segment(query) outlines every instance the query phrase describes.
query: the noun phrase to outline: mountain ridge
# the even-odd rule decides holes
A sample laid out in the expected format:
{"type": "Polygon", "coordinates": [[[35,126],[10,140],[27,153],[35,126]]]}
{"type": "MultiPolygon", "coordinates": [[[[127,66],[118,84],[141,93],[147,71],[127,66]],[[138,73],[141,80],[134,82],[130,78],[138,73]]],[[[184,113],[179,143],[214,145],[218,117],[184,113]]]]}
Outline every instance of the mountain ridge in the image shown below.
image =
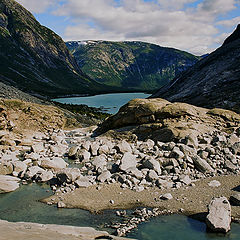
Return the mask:
{"type": "Polygon", "coordinates": [[[240,112],[240,36],[240,28],[238,24],[237,29],[227,38],[222,46],[203,59],[174,79],[168,84],[161,88],[149,98],[155,98],[159,97],[164,98],[170,101],[179,101],[210,108],[213,107],[218,107],[230,109],[240,112]]]}
{"type": "MultiPolygon", "coordinates": [[[[0,60],[2,64],[0,66],[0,81],[14,86],[25,92],[50,96],[56,96],[65,94],[80,93],[96,93],[103,90],[103,86],[90,78],[82,72],[76,63],[74,58],[68,50],[63,40],[56,33],[39,23],[31,13],[14,0],[0,0],[0,60]]],[[[106,86],[106,91],[108,90],[106,86]]]]}
{"type": "Polygon", "coordinates": [[[110,86],[120,87],[129,90],[147,91],[157,89],[169,81],[176,75],[190,66],[197,62],[201,58],[177,49],[164,47],[154,44],[137,41],[118,41],[86,40],[84,41],[72,41],[66,42],[67,47],[74,56],[80,68],[88,75],[100,83],[103,83],[110,86]]]}

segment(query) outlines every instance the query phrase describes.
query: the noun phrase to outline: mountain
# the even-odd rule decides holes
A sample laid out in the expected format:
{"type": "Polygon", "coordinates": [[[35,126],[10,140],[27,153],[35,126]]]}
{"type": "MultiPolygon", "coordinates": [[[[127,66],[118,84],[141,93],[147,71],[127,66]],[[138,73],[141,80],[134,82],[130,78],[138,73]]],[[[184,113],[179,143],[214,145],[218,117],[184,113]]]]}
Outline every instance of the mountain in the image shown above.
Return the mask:
{"type": "Polygon", "coordinates": [[[231,109],[240,112],[240,25],[238,25],[236,30],[226,39],[222,46],[208,56],[204,58],[189,69],[173,80],[168,84],[151,96],[152,99],[157,97],[164,98],[170,101],[178,101],[185,102],[200,106],[209,107],[218,107],[231,109]]]}
{"type": "Polygon", "coordinates": [[[186,52],[171,48],[160,47],[160,46],[148,43],[140,42],[121,42],[99,41],[75,41],[73,42],[67,42],[66,44],[68,48],[74,56],[80,68],[88,75],[100,83],[103,83],[110,86],[120,87],[126,90],[155,90],[164,85],[172,79],[178,74],[194,64],[199,60],[199,58],[186,52]]]}
{"type": "Polygon", "coordinates": [[[104,86],[92,80],[80,70],[73,57],[67,48],[64,42],[59,36],[49,29],[43,26],[35,19],[33,15],[19,4],[13,0],[0,0],[0,81],[14,86],[28,93],[52,96],[64,94],[83,93],[95,93],[104,89],[104,86]]]}

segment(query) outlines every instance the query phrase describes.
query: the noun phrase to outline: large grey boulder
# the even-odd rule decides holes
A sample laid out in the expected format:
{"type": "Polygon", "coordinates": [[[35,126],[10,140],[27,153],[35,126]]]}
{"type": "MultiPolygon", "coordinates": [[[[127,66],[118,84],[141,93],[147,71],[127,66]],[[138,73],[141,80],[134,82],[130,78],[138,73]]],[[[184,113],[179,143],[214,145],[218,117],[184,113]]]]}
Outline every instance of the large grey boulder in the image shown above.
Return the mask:
{"type": "Polygon", "coordinates": [[[19,178],[5,175],[0,175],[0,193],[5,193],[14,191],[19,188],[19,183],[20,179],[19,178]]]}
{"type": "Polygon", "coordinates": [[[160,188],[164,188],[169,189],[173,187],[174,183],[172,181],[168,181],[163,179],[159,179],[156,181],[156,185],[160,188]]]}
{"type": "Polygon", "coordinates": [[[46,182],[52,179],[54,176],[53,172],[49,170],[49,171],[47,170],[43,170],[45,171],[42,171],[36,174],[35,179],[39,182],[46,182]]]}
{"type": "Polygon", "coordinates": [[[136,178],[141,180],[141,178],[142,180],[144,176],[142,172],[136,168],[134,167],[130,167],[132,168],[129,168],[125,171],[128,173],[132,176],[136,178]]]}
{"type": "Polygon", "coordinates": [[[153,170],[149,170],[148,174],[147,172],[146,180],[150,182],[155,182],[159,177],[157,173],[155,173],[157,172],[153,170]]]}
{"type": "Polygon", "coordinates": [[[77,186],[77,187],[82,188],[86,188],[92,185],[92,184],[89,177],[85,176],[82,176],[76,180],[75,183],[77,186]]]}
{"type": "Polygon", "coordinates": [[[102,155],[94,157],[92,162],[91,162],[94,167],[97,171],[99,169],[103,170],[106,166],[107,164],[107,160],[105,155],[102,155]]]}
{"type": "Polygon", "coordinates": [[[161,175],[161,167],[159,162],[153,158],[146,158],[148,159],[144,159],[142,165],[143,163],[143,167],[150,169],[151,169],[157,172],[158,175],[161,175]]]}
{"type": "Polygon", "coordinates": [[[97,177],[97,180],[103,183],[104,182],[110,179],[112,175],[108,170],[104,171],[97,177]]]}
{"type": "Polygon", "coordinates": [[[40,165],[42,168],[49,169],[60,169],[65,168],[69,165],[64,161],[64,159],[58,157],[54,157],[52,160],[48,159],[42,160],[40,165]]]}
{"type": "Polygon", "coordinates": [[[90,160],[91,155],[90,152],[84,149],[80,149],[82,150],[79,150],[77,154],[79,159],[80,159],[80,160],[85,162],[90,160]]]}
{"type": "Polygon", "coordinates": [[[214,169],[203,159],[202,159],[198,156],[194,156],[192,159],[196,168],[203,173],[207,173],[214,172],[214,169]]]}
{"type": "Polygon", "coordinates": [[[27,164],[21,161],[15,161],[14,163],[13,161],[14,172],[19,173],[25,173],[27,169],[27,164]]]}
{"type": "Polygon", "coordinates": [[[211,231],[215,232],[219,232],[226,233],[230,230],[231,218],[231,207],[229,202],[226,197],[221,197],[217,198],[214,198],[210,203],[208,207],[209,211],[208,216],[207,214],[206,222],[207,226],[211,231]]]}
{"type": "Polygon", "coordinates": [[[36,153],[43,152],[44,152],[45,148],[43,142],[39,142],[32,145],[32,151],[36,153]]]}
{"type": "Polygon", "coordinates": [[[132,150],[132,149],[130,145],[127,141],[124,140],[122,141],[117,145],[115,146],[115,150],[116,148],[118,152],[122,153],[122,154],[126,152],[130,152],[131,154],[132,150]]]}
{"type": "Polygon", "coordinates": [[[126,154],[125,152],[121,160],[120,167],[119,165],[120,170],[125,171],[129,168],[136,168],[137,162],[135,155],[131,154],[130,152],[126,152],[126,154]]]}
{"type": "Polygon", "coordinates": [[[80,170],[77,168],[66,168],[59,170],[56,175],[58,176],[57,177],[61,183],[69,183],[73,182],[78,179],[81,175],[80,170]]]}
{"type": "Polygon", "coordinates": [[[46,171],[38,166],[32,166],[30,167],[29,167],[24,176],[25,176],[26,179],[30,179],[36,176],[37,173],[40,173],[46,171]]]}

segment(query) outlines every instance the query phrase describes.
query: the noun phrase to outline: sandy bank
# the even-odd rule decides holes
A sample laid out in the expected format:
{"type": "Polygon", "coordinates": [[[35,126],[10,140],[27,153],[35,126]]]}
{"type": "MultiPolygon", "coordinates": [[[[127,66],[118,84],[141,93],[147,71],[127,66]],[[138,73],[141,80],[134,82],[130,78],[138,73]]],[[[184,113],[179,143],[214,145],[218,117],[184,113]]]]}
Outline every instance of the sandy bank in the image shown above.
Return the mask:
{"type": "MultiPolygon", "coordinates": [[[[60,201],[64,202],[68,208],[80,208],[88,210],[92,212],[98,212],[107,209],[126,209],[139,206],[152,207],[169,210],[173,212],[177,212],[181,209],[185,215],[190,215],[208,211],[207,210],[207,206],[213,197],[226,196],[228,199],[236,190],[236,189],[240,184],[240,176],[234,175],[229,175],[227,176],[223,176],[208,178],[195,182],[195,186],[184,187],[179,189],[169,189],[161,190],[158,188],[151,188],[140,192],[136,192],[129,189],[122,189],[119,184],[104,184],[98,191],[98,187],[94,186],[77,189],[71,193],[55,195],[43,200],[45,202],[52,203],[56,203],[60,201]],[[168,201],[160,200],[160,196],[165,193],[172,193],[173,199],[168,201]],[[211,187],[207,184],[213,180],[218,180],[222,185],[218,187],[211,187]],[[110,199],[114,201],[114,204],[110,203],[110,199]]],[[[240,217],[240,207],[232,206],[232,217],[239,219],[240,217]]]]}

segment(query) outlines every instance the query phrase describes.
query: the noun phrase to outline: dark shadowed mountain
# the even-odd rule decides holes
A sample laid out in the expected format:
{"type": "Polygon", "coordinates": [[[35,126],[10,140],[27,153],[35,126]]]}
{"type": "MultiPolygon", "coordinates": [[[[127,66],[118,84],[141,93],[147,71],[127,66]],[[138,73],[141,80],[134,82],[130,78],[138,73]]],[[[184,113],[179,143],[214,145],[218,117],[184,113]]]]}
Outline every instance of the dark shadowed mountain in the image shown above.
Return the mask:
{"type": "Polygon", "coordinates": [[[80,68],[88,75],[100,83],[103,83],[109,86],[119,87],[128,90],[136,90],[141,91],[148,90],[153,91],[166,84],[181,72],[185,70],[197,62],[200,58],[186,52],[171,48],[160,47],[160,46],[148,43],[140,42],[121,42],[99,41],[77,41],[73,42],[67,42],[66,45],[74,56],[80,68]]]}
{"type": "Polygon", "coordinates": [[[200,106],[211,107],[219,107],[237,110],[240,111],[240,25],[238,25],[237,29],[227,38],[222,46],[208,56],[203,59],[174,79],[150,97],[154,98],[159,97],[164,98],[170,101],[178,101],[185,102],[200,106]]]}
{"type": "Polygon", "coordinates": [[[19,4],[13,0],[0,0],[0,81],[18,88],[28,93],[54,96],[63,94],[82,93],[95,93],[104,89],[105,87],[91,79],[80,70],[73,57],[67,48],[64,42],[59,36],[49,29],[43,26],[35,19],[33,15],[19,4]]]}

